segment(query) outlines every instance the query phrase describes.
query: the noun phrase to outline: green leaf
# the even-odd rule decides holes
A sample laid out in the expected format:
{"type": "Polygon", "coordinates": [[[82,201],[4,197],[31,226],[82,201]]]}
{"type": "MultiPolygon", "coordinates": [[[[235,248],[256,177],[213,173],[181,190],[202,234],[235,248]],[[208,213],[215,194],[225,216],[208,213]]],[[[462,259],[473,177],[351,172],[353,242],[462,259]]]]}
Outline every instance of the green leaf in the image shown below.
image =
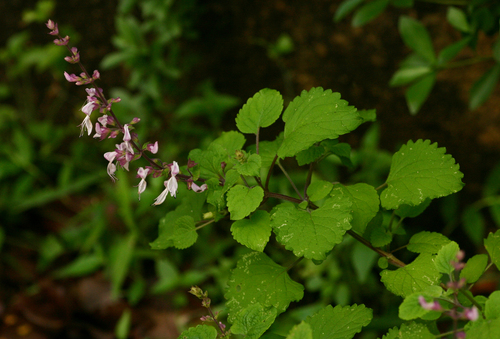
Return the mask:
{"type": "Polygon", "coordinates": [[[430,286],[439,284],[441,275],[436,268],[432,256],[424,253],[419,255],[413,262],[403,267],[393,271],[385,270],[381,272],[381,280],[389,291],[397,295],[404,297],[408,296],[413,293],[425,290],[430,286]]]}
{"type": "Polygon", "coordinates": [[[230,131],[228,132],[223,132],[221,136],[213,141],[212,144],[221,146],[225,152],[228,158],[233,158],[236,150],[241,150],[246,141],[245,136],[240,133],[236,131],[230,131]]]}
{"type": "Polygon", "coordinates": [[[390,0],[375,0],[369,2],[364,5],[358,10],[356,12],[352,20],[352,27],[358,27],[362,26],[377,17],[381,13],[382,13],[387,6],[390,0]]]}
{"type": "Polygon", "coordinates": [[[495,319],[500,318],[500,291],[494,291],[488,298],[488,299],[485,304],[484,313],[486,319],[495,319]]]}
{"type": "Polygon", "coordinates": [[[338,184],[335,187],[341,188],[346,195],[349,196],[352,203],[351,212],[352,210],[352,219],[351,224],[353,230],[362,235],[364,232],[368,224],[375,216],[379,210],[379,205],[380,203],[378,194],[373,186],[364,183],[360,183],[350,186],[345,186],[338,184]]]}
{"type": "Polygon", "coordinates": [[[431,64],[435,62],[435,55],[431,39],[428,32],[424,26],[418,21],[410,17],[406,16],[401,16],[399,19],[399,31],[402,38],[405,44],[411,49],[426,59],[431,64]]]}
{"type": "Polygon", "coordinates": [[[299,324],[294,326],[290,331],[286,338],[287,339],[313,339],[313,334],[311,326],[307,323],[303,321],[299,324]]]}
{"type": "Polygon", "coordinates": [[[128,338],[131,325],[131,317],[132,315],[131,310],[127,308],[123,312],[120,318],[117,323],[115,330],[115,337],[118,339],[124,339],[128,338]]]}
{"type": "Polygon", "coordinates": [[[477,254],[468,260],[465,266],[460,273],[460,279],[465,278],[468,284],[474,283],[479,280],[482,275],[483,274],[488,263],[488,256],[485,254],[477,254]]]}
{"type": "Polygon", "coordinates": [[[435,298],[440,297],[443,293],[443,289],[439,286],[429,286],[425,291],[414,293],[406,297],[402,303],[399,307],[399,317],[404,320],[410,320],[423,317],[425,315],[431,311],[426,309],[425,309],[420,305],[419,298],[420,296],[424,296],[428,302],[435,298]]]}
{"type": "Polygon", "coordinates": [[[335,13],[334,18],[334,22],[338,22],[344,18],[348,15],[365,0],[345,0],[340,4],[335,13]]]}
{"type": "Polygon", "coordinates": [[[374,265],[377,261],[378,257],[377,253],[360,242],[356,242],[353,247],[351,259],[352,264],[357,276],[359,283],[364,283],[370,275],[374,265]]]}
{"type": "Polygon", "coordinates": [[[469,109],[473,110],[477,108],[483,104],[489,97],[496,86],[500,76],[500,65],[498,62],[490,69],[485,72],[473,85],[470,91],[469,109]]]}
{"type": "Polygon", "coordinates": [[[184,249],[190,247],[196,242],[198,235],[196,231],[195,222],[192,216],[186,215],[176,219],[175,221],[171,221],[164,219],[162,225],[160,220],[160,233],[158,238],[154,242],[150,243],[151,249],[165,249],[169,247],[175,247],[178,249],[184,249]]]}
{"type": "MultiPolygon", "coordinates": [[[[259,142],[259,154],[261,157],[262,164],[262,168],[269,168],[271,165],[274,159],[277,155],[278,150],[283,141],[283,132],[278,135],[278,136],[273,142],[267,141],[263,141],[259,142]]],[[[253,144],[253,149],[255,146],[253,144]]]]}
{"type": "Polygon", "coordinates": [[[324,147],[334,155],[336,155],[341,160],[342,164],[350,168],[354,167],[351,161],[351,148],[349,144],[345,143],[338,143],[338,142],[334,144],[330,141],[334,141],[332,140],[326,140],[321,143],[324,147]]]}
{"type": "Polygon", "coordinates": [[[196,327],[192,327],[187,330],[182,332],[178,339],[216,339],[218,335],[217,331],[214,327],[207,325],[197,325],[196,327]]]}
{"type": "Polygon", "coordinates": [[[419,215],[430,205],[431,201],[431,199],[426,199],[425,201],[420,204],[416,206],[405,205],[401,205],[394,213],[402,218],[413,218],[419,215]]]}
{"type": "Polygon", "coordinates": [[[485,224],[482,216],[481,211],[477,210],[474,206],[467,206],[464,210],[462,214],[462,227],[465,232],[474,245],[481,246],[484,236],[485,228],[485,224]]]}
{"type": "Polygon", "coordinates": [[[283,143],[278,151],[278,156],[282,158],[294,156],[299,152],[310,147],[312,145],[325,139],[334,139],[355,129],[362,123],[362,119],[356,111],[356,108],[348,105],[347,101],[340,99],[340,94],[318,87],[313,88],[309,91],[304,91],[289,104],[283,115],[283,121],[285,122],[284,137],[283,143]]]}
{"type": "Polygon", "coordinates": [[[104,261],[101,253],[83,255],[74,260],[73,262],[55,272],[54,275],[57,279],[58,278],[79,277],[88,275],[96,271],[101,267],[104,261]]]}
{"type": "Polygon", "coordinates": [[[318,180],[314,181],[308,186],[307,191],[307,196],[308,194],[310,200],[314,202],[315,201],[321,200],[325,198],[331,191],[333,187],[333,184],[327,181],[323,180],[318,180]]]}
{"type": "Polygon", "coordinates": [[[412,236],[407,247],[408,250],[417,253],[437,254],[442,247],[447,244],[451,242],[448,238],[440,233],[423,231],[416,234],[412,236]]]}
{"type": "Polygon", "coordinates": [[[277,310],[273,307],[265,309],[260,303],[253,303],[238,312],[231,328],[231,333],[244,335],[246,339],[258,339],[273,323],[277,315],[277,310]]]}
{"type": "Polygon", "coordinates": [[[465,13],[460,9],[452,6],[449,6],[447,12],[447,19],[448,21],[453,27],[462,32],[470,32],[471,28],[467,19],[467,17],[465,13]]]}
{"type": "Polygon", "coordinates": [[[241,185],[236,185],[229,190],[227,194],[227,203],[229,212],[231,216],[231,220],[238,220],[242,219],[247,216],[258,208],[263,199],[264,195],[264,190],[258,186],[251,188],[241,185]]]}
{"type": "Polygon", "coordinates": [[[393,75],[389,83],[390,86],[393,87],[405,85],[418,79],[432,72],[432,68],[429,66],[417,66],[419,67],[414,67],[402,68],[398,69],[393,75]]]}
{"type": "Polygon", "coordinates": [[[233,238],[241,244],[255,251],[262,252],[269,240],[271,234],[270,217],[268,211],[258,210],[248,219],[239,220],[234,222],[231,227],[231,231],[233,238]]]}
{"type": "Polygon", "coordinates": [[[320,208],[312,211],[297,209],[292,203],[284,203],[277,206],[273,209],[271,217],[271,225],[278,241],[285,246],[286,249],[291,250],[298,257],[304,256],[309,259],[322,260],[326,259],[326,253],[332,250],[335,245],[341,242],[346,231],[351,228],[350,221],[352,217],[350,213],[352,203],[348,197],[344,194],[340,188],[332,190],[332,197],[328,198],[320,208]]]}
{"type": "Polygon", "coordinates": [[[439,52],[437,62],[438,65],[443,65],[454,58],[470,41],[472,39],[468,38],[465,38],[444,48],[439,52]]]}
{"type": "Polygon", "coordinates": [[[296,155],[296,159],[298,163],[299,167],[304,165],[309,164],[315,161],[325,153],[325,148],[321,146],[317,145],[314,145],[309,148],[305,150],[301,151],[296,155]]]}
{"type": "Polygon", "coordinates": [[[257,134],[261,127],[267,127],[274,123],[279,117],[283,109],[283,99],[280,93],[275,90],[266,88],[261,90],[252,97],[248,99],[247,103],[241,108],[236,118],[236,124],[238,129],[243,133],[250,133],[257,134]]]}
{"type": "Polygon", "coordinates": [[[421,107],[428,97],[434,85],[436,78],[436,72],[432,72],[424,76],[408,88],[405,94],[406,101],[411,114],[414,115],[419,111],[421,107]]]}
{"type": "Polygon", "coordinates": [[[496,339],[500,338],[500,317],[492,320],[476,320],[471,327],[467,328],[466,333],[466,339],[496,339]]]}
{"type": "Polygon", "coordinates": [[[260,176],[260,171],[262,164],[260,155],[256,154],[252,154],[247,158],[246,162],[245,162],[236,168],[239,174],[246,176],[260,176]]]}
{"type": "Polygon", "coordinates": [[[380,198],[383,207],[387,209],[396,209],[401,205],[405,204],[414,205],[419,205],[426,199],[432,199],[445,196],[459,191],[464,185],[461,180],[463,176],[451,155],[445,154],[446,148],[437,148],[437,143],[431,144],[429,140],[423,141],[420,139],[416,142],[410,141],[397,152],[393,156],[389,175],[386,182],[388,186],[381,194],[380,198]]]}
{"type": "Polygon", "coordinates": [[[413,7],[414,1],[415,0],[391,0],[391,5],[395,6],[396,7],[404,8],[413,7]]]}
{"type": "Polygon", "coordinates": [[[450,275],[455,269],[451,262],[453,261],[457,261],[457,255],[460,249],[457,243],[453,241],[443,246],[439,251],[434,261],[437,268],[439,272],[450,275]]]}
{"type": "Polygon", "coordinates": [[[372,310],[362,305],[343,306],[338,305],[334,308],[330,305],[323,308],[312,316],[309,317],[304,321],[311,326],[314,339],[351,339],[355,334],[360,332],[362,327],[368,325],[372,318],[372,310]]]}
{"type": "Polygon", "coordinates": [[[228,309],[228,318],[230,322],[234,322],[239,311],[252,304],[259,303],[266,309],[272,307],[277,309],[278,314],[284,312],[292,301],[302,300],[304,287],[300,284],[291,280],[287,272],[287,269],[277,264],[269,258],[266,254],[258,252],[253,252],[243,256],[238,262],[236,269],[233,270],[228,281],[228,288],[225,295],[227,301],[226,305],[228,309]]]}
{"type": "Polygon", "coordinates": [[[399,328],[394,328],[390,329],[388,333],[381,338],[383,339],[436,339],[435,335],[431,333],[425,325],[421,323],[416,323],[412,322],[409,324],[404,324],[399,328]]]}
{"type": "Polygon", "coordinates": [[[112,246],[108,266],[112,288],[111,289],[111,295],[113,300],[117,300],[120,296],[121,292],[121,288],[125,279],[127,276],[134,252],[137,238],[136,234],[131,232],[127,238],[119,239],[117,243],[112,246]]]}
{"type": "Polygon", "coordinates": [[[497,269],[500,269],[500,230],[498,230],[494,233],[489,233],[489,234],[486,240],[485,238],[484,244],[487,251],[492,261],[497,267],[497,269]]]}

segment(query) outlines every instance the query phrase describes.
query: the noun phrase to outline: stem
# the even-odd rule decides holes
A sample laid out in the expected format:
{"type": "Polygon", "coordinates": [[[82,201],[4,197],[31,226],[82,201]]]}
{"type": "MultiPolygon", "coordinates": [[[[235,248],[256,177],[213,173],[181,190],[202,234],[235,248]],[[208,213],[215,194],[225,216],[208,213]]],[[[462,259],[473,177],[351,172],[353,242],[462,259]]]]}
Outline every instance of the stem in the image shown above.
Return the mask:
{"type": "Polygon", "coordinates": [[[282,171],[294,189],[297,194],[301,199],[302,202],[304,200],[302,196],[297,188],[291,178],[286,171],[282,165],[281,165],[278,160],[277,164],[278,166],[282,171]]]}
{"type": "Polygon", "coordinates": [[[217,321],[217,320],[210,307],[207,307],[208,310],[213,320],[214,321],[221,332],[221,333],[224,337],[226,333],[225,332],[224,328],[223,328],[221,323],[217,321]]]}
{"type": "Polygon", "coordinates": [[[269,169],[268,174],[266,178],[265,186],[264,187],[265,191],[268,191],[268,188],[271,175],[273,169],[275,165],[277,160],[278,160],[278,155],[276,154],[269,169]]]}
{"type": "Polygon", "coordinates": [[[376,188],[377,191],[389,185],[386,183],[383,184],[376,188]]]}

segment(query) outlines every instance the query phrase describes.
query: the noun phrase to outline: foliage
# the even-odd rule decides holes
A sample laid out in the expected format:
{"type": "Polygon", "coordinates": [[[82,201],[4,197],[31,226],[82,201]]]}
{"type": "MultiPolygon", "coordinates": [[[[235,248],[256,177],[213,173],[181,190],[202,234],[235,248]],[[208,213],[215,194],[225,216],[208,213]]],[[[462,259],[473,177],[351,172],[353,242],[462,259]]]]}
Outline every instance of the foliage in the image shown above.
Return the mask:
{"type": "MultiPolygon", "coordinates": [[[[475,50],[480,34],[491,36],[499,32],[500,6],[498,2],[485,0],[469,1],[456,0],[454,1],[429,1],[438,4],[447,5],[446,21],[461,34],[461,39],[444,48],[436,54],[431,36],[423,24],[410,16],[401,16],[399,20],[398,29],[404,43],[412,52],[402,63],[390,81],[390,86],[408,86],[405,96],[410,113],[416,114],[427,99],[435,84],[437,75],[442,70],[462,67],[476,63],[487,62],[493,64],[470,88],[469,108],[473,110],[479,107],[486,101],[493,91],[500,78],[500,41],[498,37],[491,47],[492,55],[477,56],[469,59],[453,61],[466,46],[475,50]]],[[[390,5],[403,8],[415,7],[417,2],[413,0],[344,0],[335,13],[334,21],[340,21],[353,11],[352,26],[356,27],[364,25],[376,18],[390,5]]]]}

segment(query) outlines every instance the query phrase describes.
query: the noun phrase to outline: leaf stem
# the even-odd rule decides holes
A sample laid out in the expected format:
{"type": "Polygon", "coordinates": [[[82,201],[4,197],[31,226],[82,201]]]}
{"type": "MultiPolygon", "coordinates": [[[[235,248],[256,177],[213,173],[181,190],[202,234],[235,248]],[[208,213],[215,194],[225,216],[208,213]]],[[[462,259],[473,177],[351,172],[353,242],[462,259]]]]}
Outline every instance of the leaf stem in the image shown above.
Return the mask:
{"type": "Polygon", "coordinates": [[[277,164],[278,166],[282,171],[294,189],[297,194],[301,199],[302,202],[304,200],[301,194],[296,186],[289,175],[288,174],[284,167],[281,165],[279,161],[277,161],[277,164]]]}

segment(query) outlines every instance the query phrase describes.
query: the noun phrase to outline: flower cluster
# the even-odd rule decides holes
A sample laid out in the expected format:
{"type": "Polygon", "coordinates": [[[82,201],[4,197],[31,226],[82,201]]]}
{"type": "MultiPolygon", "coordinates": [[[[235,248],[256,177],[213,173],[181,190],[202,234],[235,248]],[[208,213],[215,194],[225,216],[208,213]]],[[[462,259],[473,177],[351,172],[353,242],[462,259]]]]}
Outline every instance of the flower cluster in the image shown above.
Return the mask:
{"type": "Polygon", "coordinates": [[[79,75],[71,74],[64,72],[65,79],[69,82],[73,82],[77,85],[92,85],[85,89],[87,93],[87,99],[81,109],[85,116],[80,126],[80,137],[86,132],[90,136],[93,130],[91,114],[98,109],[101,115],[95,124],[95,133],[93,137],[102,140],[106,138],[114,139],[123,133],[123,141],[115,146],[115,150],[104,153],[104,157],[108,162],[107,173],[114,182],[116,178],[117,165],[128,171],[130,162],[143,158],[149,162],[150,166],[140,167],[137,172],[137,177],[141,179],[138,185],[139,200],[141,194],[145,191],[147,184],[146,179],[149,174],[156,178],[169,173],[169,178],[164,181],[165,190],[155,199],[154,205],[162,204],[169,194],[175,198],[178,187],[178,180],[184,180],[187,184],[188,188],[196,192],[202,192],[208,188],[206,184],[199,186],[194,182],[190,169],[197,164],[189,160],[187,168],[189,175],[181,175],[179,166],[176,161],[170,164],[163,163],[156,159],[150,158],[145,152],[156,154],[158,150],[158,142],[145,144],[140,148],[137,134],[133,132],[133,125],[139,122],[140,118],[135,118],[127,124],[120,123],[112,109],[112,104],[120,102],[120,98],[106,99],[101,88],[97,87],[94,82],[100,78],[100,74],[97,69],[90,75],[80,61],[80,55],[77,48],[68,46],[70,36],[64,37],[60,36],[57,23],[50,20],[45,24],[50,30],[49,34],[59,37],[53,41],[58,46],[65,46],[71,54],[63,59],[69,63],[79,65],[83,72],[79,75]]]}

